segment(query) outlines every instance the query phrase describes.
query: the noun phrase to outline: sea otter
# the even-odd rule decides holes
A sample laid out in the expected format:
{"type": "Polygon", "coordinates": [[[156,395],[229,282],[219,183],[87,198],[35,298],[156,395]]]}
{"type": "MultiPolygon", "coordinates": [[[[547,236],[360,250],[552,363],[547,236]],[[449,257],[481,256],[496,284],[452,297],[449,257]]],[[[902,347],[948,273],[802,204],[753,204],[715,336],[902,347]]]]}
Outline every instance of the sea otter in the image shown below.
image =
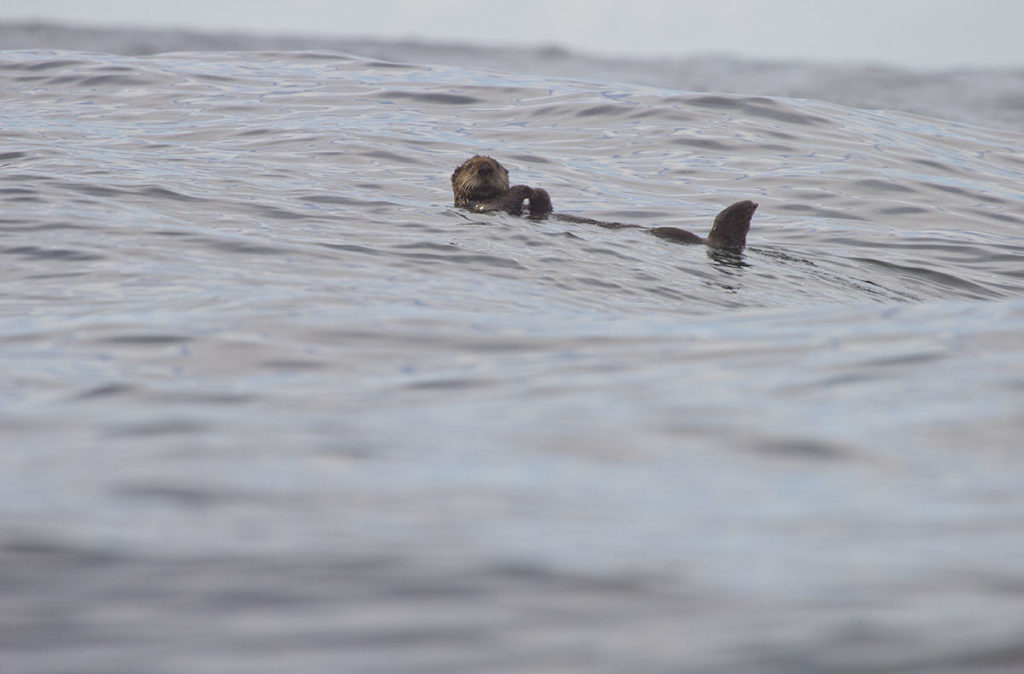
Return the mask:
{"type": "MultiPolygon", "coordinates": [[[[455,206],[480,212],[502,210],[514,215],[522,215],[524,201],[529,201],[529,215],[534,218],[545,218],[553,213],[552,203],[547,190],[521,185],[509,186],[508,171],[496,160],[488,156],[476,155],[457,167],[451,177],[455,206]]],[[[648,228],[637,225],[601,221],[564,214],[553,214],[559,220],[576,223],[591,224],[613,229],[630,228],[643,229],[660,238],[688,244],[703,243],[712,248],[738,250],[744,247],[751,219],[759,204],[745,199],[730,205],[718,214],[707,237],[703,238],[693,233],[674,227],[662,227],[648,228]]]]}
{"type": "MultiPolygon", "coordinates": [[[[499,162],[488,156],[476,155],[455,169],[451,177],[455,206],[481,212],[497,210],[503,210],[513,215],[521,215],[523,201],[535,198],[533,189],[524,185],[509,186],[508,172],[499,162]]],[[[531,215],[541,215],[533,212],[531,200],[531,215]]]]}

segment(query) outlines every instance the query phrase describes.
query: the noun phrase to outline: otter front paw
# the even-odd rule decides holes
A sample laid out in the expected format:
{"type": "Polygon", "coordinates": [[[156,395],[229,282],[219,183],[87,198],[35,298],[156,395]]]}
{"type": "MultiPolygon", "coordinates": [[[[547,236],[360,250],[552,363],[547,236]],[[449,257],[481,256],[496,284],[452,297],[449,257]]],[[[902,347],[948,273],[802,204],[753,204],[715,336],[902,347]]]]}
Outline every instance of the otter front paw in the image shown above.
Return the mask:
{"type": "Polygon", "coordinates": [[[525,185],[515,185],[510,188],[508,193],[502,200],[502,209],[513,215],[520,215],[522,212],[522,204],[524,200],[529,199],[533,192],[532,188],[525,185]]]}
{"type": "Polygon", "coordinates": [[[533,189],[525,185],[515,185],[510,188],[508,197],[513,200],[516,199],[522,201],[530,198],[533,192],[533,189]]]}
{"type": "Polygon", "coordinates": [[[544,217],[552,213],[553,209],[552,203],[549,195],[546,190],[539,188],[534,188],[529,199],[529,206],[530,216],[539,218],[544,217]]]}

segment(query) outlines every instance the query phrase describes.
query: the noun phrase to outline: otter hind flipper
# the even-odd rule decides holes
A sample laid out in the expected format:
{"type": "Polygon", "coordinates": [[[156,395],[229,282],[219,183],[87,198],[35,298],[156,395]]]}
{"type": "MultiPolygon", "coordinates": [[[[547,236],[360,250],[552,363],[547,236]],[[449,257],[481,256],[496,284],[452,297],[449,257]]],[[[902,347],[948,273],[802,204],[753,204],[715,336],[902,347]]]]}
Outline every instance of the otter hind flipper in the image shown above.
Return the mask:
{"type": "Polygon", "coordinates": [[[751,219],[758,206],[755,202],[747,200],[734,203],[722,210],[716,217],[708,237],[704,241],[709,247],[734,250],[738,250],[744,247],[751,219]]]}

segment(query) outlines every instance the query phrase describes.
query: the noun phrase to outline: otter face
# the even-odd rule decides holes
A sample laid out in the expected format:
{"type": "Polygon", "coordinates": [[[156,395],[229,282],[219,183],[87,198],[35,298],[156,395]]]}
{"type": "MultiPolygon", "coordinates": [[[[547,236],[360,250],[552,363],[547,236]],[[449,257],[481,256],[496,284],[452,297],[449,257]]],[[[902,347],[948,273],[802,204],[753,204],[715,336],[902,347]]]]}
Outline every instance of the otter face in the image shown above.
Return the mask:
{"type": "Polygon", "coordinates": [[[490,157],[480,155],[476,155],[459,166],[454,172],[451,177],[455,206],[465,207],[473,202],[486,201],[507,194],[509,189],[508,171],[497,161],[490,157]]]}

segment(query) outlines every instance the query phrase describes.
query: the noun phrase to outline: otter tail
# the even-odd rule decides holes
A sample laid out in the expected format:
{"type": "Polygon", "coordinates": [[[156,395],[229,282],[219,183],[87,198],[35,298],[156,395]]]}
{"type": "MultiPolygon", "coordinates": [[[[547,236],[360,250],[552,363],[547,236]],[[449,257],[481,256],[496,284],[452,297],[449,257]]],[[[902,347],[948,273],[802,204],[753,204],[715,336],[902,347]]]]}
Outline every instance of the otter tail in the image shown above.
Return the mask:
{"type": "Polygon", "coordinates": [[[705,241],[706,245],[716,248],[738,250],[744,247],[752,216],[759,205],[751,200],[745,200],[734,203],[722,210],[716,217],[710,232],[705,241]]]}

